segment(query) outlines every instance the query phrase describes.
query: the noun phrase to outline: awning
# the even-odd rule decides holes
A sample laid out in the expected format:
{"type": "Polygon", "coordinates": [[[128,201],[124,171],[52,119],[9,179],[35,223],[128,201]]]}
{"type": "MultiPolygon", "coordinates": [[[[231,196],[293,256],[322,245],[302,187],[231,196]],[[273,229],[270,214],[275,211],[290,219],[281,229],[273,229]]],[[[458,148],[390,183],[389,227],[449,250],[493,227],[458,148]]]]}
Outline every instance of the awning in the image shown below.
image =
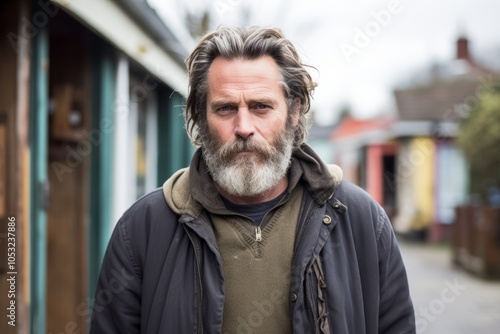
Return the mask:
{"type": "Polygon", "coordinates": [[[123,9],[113,1],[109,0],[51,0],[55,3],[77,17],[107,40],[113,44],[120,50],[140,64],[152,74],[176,91],[185,96],[187,95],[187,74],[184,68],[177,62],[146,33],[135,21],[131,19],[123,9]]]}

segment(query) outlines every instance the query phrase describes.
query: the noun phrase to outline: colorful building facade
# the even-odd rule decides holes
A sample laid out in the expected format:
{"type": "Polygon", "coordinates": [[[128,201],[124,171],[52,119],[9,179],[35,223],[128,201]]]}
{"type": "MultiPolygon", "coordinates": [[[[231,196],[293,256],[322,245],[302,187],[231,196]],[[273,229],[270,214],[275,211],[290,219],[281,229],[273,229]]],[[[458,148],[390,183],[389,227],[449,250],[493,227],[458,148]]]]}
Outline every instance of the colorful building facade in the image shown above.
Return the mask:
{"type": "Polygon", "coordinates": [[[0,229],[0,309],[5,310],[14,302],[14,326],[6,321],[0,322],[0,333],[48,333],[87,332],[89,323],[95,283],[103,254],[114,225],[125,209],[139,197],[162,184],[173,171],[189,164],[193,149],[183,127],[182,107],[187,88],[187,80],[183,62],[187,51],[169,28],[145,2],[128,0],[65,0],[58,1],[36,0],[5,0],[0,2],[0,34],[5,37],[0,42],[0,160],[5,161],[0,172],[0,218],[2,222],[0,229]],[[8,245],[9,226],[3,223],[15,219],[15,263],[10,269],[4,255],[12,245],[8,245]],[[12,286],[6,279],[13,276],[15,293],[11,299],[4,292],[12,286]]]}
{"type": "Polygon", "coordinates": [[[347,171],[346,177],[366,189],[386,210],[391,217],[396,231],[405,234],[413,234],[423,239],[436,241],[449,239],[450,228],[455,218],[455,207],[465,203],[469,200],[469,175],[467,163],[455,140],[460,125],[480,92],[498,79],[498,75],[478,65],[472,58],[469,52],[467,39],[462,37],[457,40],[457,57],[449,63],[433,68],[430,79],[418,85],[395,91],[397,113],[394,117],[386,116],[369,120],[344,119],[334,131],[331,138],[336,154],[335,161],[347,171]]]}

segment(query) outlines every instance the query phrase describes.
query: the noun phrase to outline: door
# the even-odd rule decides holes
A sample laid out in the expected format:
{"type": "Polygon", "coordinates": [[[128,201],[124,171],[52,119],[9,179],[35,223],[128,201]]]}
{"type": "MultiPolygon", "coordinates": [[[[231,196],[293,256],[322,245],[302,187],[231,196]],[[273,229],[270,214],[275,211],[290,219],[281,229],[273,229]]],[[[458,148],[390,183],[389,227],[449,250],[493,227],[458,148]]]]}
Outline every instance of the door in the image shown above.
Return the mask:
{"type": "Polygon", "coordinates": [[[87,261],[89,179],[92,152],[98,144],[92,140],[91,117],[90,32],[72,17],[61,11],[50,21],[50,51],[49,100],[48,128],[45,136],[48,143],[48,151],[44,161],[47,171],[49,190],[47,209],[47,257],[46,288],[47,294],[45,304],[47,333],[85,333],[87,327],[85,310],[87,298],[88,259],[87,261]]]}

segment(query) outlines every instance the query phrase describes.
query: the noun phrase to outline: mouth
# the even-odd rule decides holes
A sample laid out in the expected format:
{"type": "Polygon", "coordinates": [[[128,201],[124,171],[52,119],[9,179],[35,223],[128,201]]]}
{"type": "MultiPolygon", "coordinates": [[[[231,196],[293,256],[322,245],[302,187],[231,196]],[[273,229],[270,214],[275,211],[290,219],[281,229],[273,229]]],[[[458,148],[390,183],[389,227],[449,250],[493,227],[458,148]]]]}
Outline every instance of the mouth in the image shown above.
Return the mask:
{"type": "Polygon", "coordinates": [[[238,151],[233,153],[230,158],[231,160],[236,159],[245,159],[243,160],[252,159],[256,159],[260,160],[263,158],[261,154],[257,151],[253,150],[241,150],[243,151],[238,151]]]}

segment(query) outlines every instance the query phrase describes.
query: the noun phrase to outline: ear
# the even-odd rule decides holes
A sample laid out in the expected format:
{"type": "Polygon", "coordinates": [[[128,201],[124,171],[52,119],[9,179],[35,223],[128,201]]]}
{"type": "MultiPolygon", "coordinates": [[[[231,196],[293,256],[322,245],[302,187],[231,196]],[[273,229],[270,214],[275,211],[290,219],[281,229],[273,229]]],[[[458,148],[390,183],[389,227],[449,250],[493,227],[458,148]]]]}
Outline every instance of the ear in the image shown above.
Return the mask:
{"type": "Polygon", "coordinates": [[[293,105],[292,118],[292,124],[294,127],[298,125],[299,120],[300,116],[301,102],[300,98],[296,97],[293,105]]]}

